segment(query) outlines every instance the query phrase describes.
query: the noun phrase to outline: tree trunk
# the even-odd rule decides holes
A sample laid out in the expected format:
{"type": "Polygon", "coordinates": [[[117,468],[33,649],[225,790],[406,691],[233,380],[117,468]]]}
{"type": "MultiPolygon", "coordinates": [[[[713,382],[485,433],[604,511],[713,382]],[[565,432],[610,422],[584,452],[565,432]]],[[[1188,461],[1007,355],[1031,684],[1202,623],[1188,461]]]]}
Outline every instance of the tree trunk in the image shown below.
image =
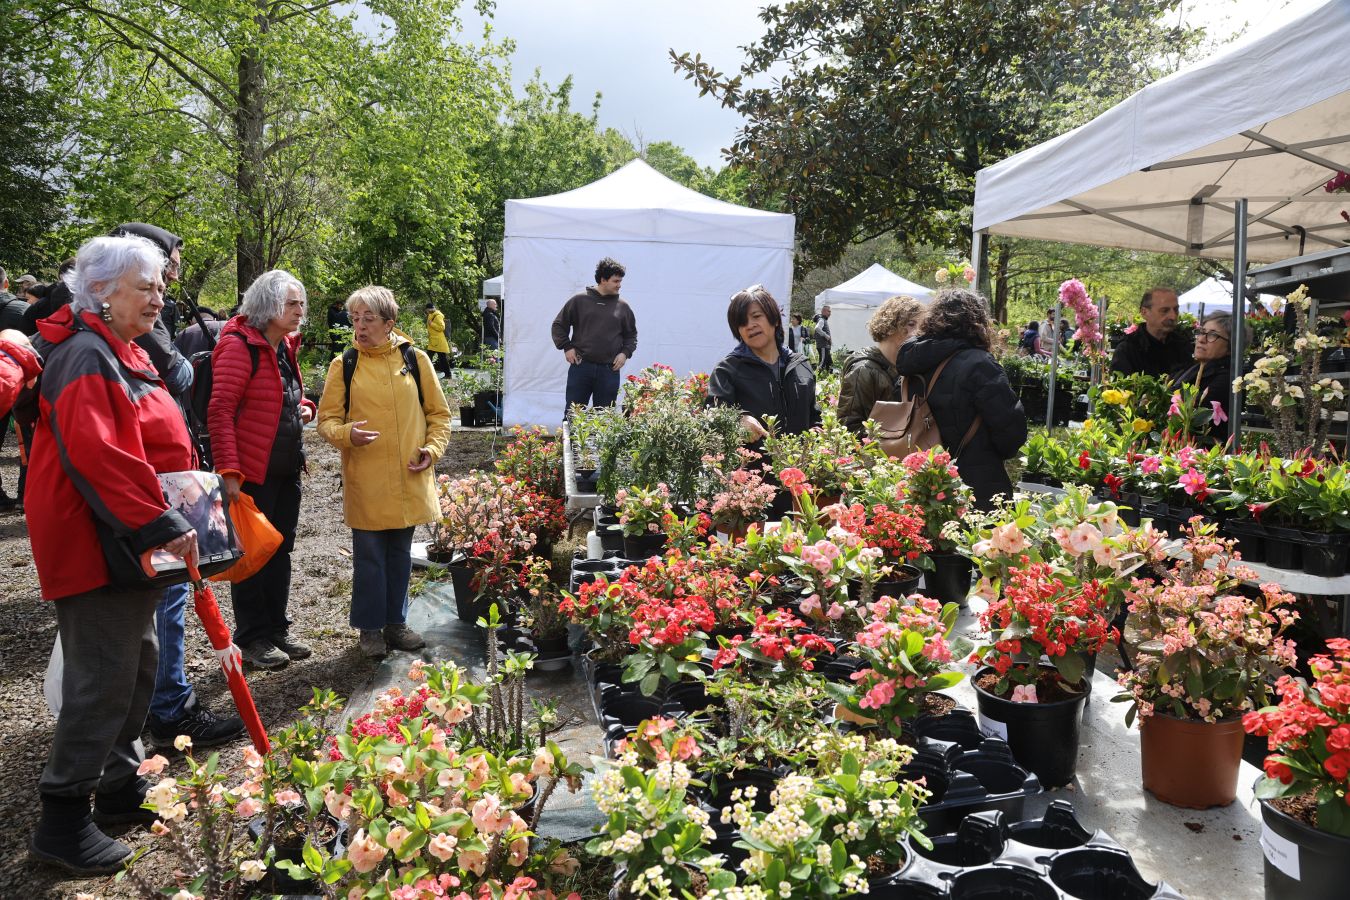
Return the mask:
{"type": "Polygon", "coordinates": [[[1013,255],[1012,247],[1006,241],[999,241],[994,250],[993,291],[993,316],[996,321],[1002,324],[1007,324],[1007,319],[1009,288],[1009,263],[1013,255]]]}
{"type": "MultiPolygon", "coordinates": [[[[236,254],[237,290],[239,297],[264,270],[266,229],[261,192],[264,159],[263,148],[265,112],[265,76],[258,49],[250,48],[241,54],[238,65],[238,104],[234,121],[238,150],[236,169],[236,254]]],[[[266,16],[260,13],[259,22],[263,32],[267,31],[266,16]]]]}

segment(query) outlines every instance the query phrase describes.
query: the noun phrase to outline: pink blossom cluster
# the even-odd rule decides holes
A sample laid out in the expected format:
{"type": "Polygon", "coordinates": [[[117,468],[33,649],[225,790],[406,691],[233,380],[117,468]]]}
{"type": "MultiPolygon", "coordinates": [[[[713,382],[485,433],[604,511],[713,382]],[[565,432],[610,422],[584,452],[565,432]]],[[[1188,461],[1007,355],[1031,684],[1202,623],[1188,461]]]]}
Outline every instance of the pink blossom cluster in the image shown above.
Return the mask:
{"type": "Polygon", "coordinates": [[[1103,351],[1102,345],[1103,339],[1099,321],[1099,311],[1088,295],[1086,289],[1078,279],[1071,279],[1062,283],[1059,289],[1059,298],[1061,303],[1075,312],[1077,328],[1072,337],[1081,342],[1089,355],[1100,355],[1103,351]]]}

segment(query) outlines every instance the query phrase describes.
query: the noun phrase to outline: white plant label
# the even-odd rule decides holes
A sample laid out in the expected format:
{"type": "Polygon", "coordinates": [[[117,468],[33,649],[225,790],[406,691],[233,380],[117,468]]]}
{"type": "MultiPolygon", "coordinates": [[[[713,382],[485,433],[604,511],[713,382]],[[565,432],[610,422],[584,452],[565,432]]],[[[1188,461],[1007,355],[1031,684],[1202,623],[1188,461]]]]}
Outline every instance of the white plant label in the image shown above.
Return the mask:
{"type": "Polygon", "coordinates": [[[978,720],[981,732],[985,735],[998,738],[1006,741],[1007,737],[1007,728],[1006,723],[988,718],[981,714],[978,716],[978,720]]]}
{"type": "Polygon", "coordinates": [[[1286,875],[1296,881],[1300,880],[1299,850],[1298,845],[1276,833],[1263,823],[1260,843],[1266,859],[1274,866],[1286,875]]]}

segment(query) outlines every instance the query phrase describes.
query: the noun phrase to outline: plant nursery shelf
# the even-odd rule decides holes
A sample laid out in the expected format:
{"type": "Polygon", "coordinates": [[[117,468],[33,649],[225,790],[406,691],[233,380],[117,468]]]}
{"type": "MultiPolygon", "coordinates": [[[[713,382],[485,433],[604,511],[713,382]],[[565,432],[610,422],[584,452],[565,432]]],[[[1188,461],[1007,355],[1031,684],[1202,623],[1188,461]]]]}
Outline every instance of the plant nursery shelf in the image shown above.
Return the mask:
{"type": "Polygon", "coordinates": [[[566,495],[566,510],[570,520],[576,515],[599,505],[598,493],[579,493],[576,486],[576,468],[569,427],[565,421],[562,428],[564,475],[564,488],[566,495]]]}

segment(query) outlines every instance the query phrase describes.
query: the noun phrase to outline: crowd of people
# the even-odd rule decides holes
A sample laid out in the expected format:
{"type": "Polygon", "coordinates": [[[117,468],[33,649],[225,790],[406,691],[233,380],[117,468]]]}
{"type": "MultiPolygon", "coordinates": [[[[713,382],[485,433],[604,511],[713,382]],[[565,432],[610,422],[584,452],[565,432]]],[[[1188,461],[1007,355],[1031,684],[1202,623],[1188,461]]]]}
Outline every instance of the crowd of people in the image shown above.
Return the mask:
{"type": "Polygon", "coordinates": [[[367,285],[346,299],[355,344],[333,361],[318,405],[306,398],[298,350],[309,299],[304,285],[291,273],[277,269],[258,276],[230,316],[198,312],[184,329],[164,295],[182,266],[182,241],[173,233],[142,223],[128,223],[84,243],[50,286],[26,275],[16,281],[26,296],[0,295],[0,415],[15,415],[23,444],[23,491],[42,500],[23,506],[42,595],[54,605],[62,663],[58,721],[38,788],[42,812],[29,849],[34,857],[82,875],[114,873],[132,851],[102,831],[104,825],[151,822],[155,815],[142,807],[147,784],[137,771],[144,757],[142,732],[160,747],[185,734],[198,749],[226,743],[245,733],[239,716],[213,713],[198,702],[184,669],[185,612],[198,552],[197,532],[166,498],[160,476],[199,469],[208,457],[231,504],[245,494],[281,535],[282,545],[257,572],[230,585],[235,628],[230,656],[259,668],[278,668],[313,652],[290,631],[290,581],[305,462],[303,429],[317,414],[319,434],[342,451],[345,517],[352,530],[354,572],[350,621],[366,656],[421,648],[425,641],[406,624],[411,532],[438,515],[433,467],[448,442],[450,414],[430,357],[394,330],[399,308],[389,289],[367,285]],[[188,564],[182,578],[150,577],[144,562],[161,551],[188,564]],[[204,421],[194,420],[194,388],[208,393],[204,421]]]}

